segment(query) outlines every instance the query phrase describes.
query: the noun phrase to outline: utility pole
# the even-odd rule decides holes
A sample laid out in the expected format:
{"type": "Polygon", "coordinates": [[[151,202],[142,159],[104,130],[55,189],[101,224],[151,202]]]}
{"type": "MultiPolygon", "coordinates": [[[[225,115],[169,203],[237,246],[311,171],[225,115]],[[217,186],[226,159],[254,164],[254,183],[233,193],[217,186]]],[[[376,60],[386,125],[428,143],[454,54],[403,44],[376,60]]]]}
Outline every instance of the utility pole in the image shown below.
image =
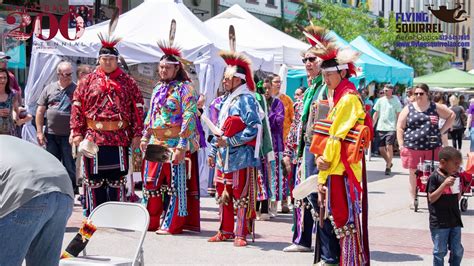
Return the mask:
{"type": "MultiPolygon", "coordinates": [[[[283,22],[285,21],[284,10],[284,0],[282,0],[280,1],[281,13],[281,21],[283,22]]],[[[284,23],[281,23],[281,31],[285,32],[283,31],[285,31],[284,27],[284,23]]]]}
{"type": "Polygon", "coordinates": [[[95,0],[95,22],[96,24],[100,22],[100,14],[101,0],[95,0]]]}

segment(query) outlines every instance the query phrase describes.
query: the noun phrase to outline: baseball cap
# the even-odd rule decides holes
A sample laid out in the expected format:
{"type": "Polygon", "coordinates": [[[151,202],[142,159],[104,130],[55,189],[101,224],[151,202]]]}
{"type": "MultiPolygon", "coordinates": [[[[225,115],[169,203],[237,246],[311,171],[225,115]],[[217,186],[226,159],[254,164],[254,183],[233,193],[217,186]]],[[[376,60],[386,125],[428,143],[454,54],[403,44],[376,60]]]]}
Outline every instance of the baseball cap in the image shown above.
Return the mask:
{"type": "Polygon", "coordinates": [[[387,84],[382,88],[385,90],[393,90],[393,86],[389,84],[387,84]]]}
{"type": "Polygon", "coordinates": [[[7,55],[3,52],[0,52],[0,60],[4,59],[8,60],[12,58],[11,57],[7,55]]]}

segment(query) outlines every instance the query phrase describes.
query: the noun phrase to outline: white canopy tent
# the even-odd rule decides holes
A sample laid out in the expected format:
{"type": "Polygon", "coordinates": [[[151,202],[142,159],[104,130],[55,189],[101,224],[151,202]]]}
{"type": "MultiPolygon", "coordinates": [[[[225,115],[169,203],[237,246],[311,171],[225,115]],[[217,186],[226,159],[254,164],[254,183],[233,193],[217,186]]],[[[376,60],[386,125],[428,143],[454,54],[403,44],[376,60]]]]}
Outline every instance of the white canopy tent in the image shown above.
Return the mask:
{"type": "MultiPolygon", "coordinates": [[[[117,48],[128,64],[159,62],[159,58],[163,55],[157,45],[157,41],[168,38],[169,32],[169,26],[172,19],[176,19],[177,27],[175,41],[182,49],[184,58],[194,62],[198,75],[200,92],[206,95],[214,95],[220,83],[225,64],[223,60],[216,55],[219,49],[228,49],[227,42],[218,36],[211,36],[209,30],[181,1],[165,0],[147,0],[139,6],[120,16],[115,35],[124,38],[117,46],[117,48]],[[220,46],[213,45],[216,41],[220,46]]],[[[42,41],[35,37],[28,80],[26,88],[25,97],[27,108],[31,111],[35,110],[36,102],[43,88],[54,76],[56,65],[62,60],[62,56],[96,58],[101,45],[97,34],[107,32],[109,20],[87,28],[82,36],[75,41],[68,41],[58,33],[55,37],[48,41],[42,41]]],[[[247,53],[254,62],[254,70],[260,69],[271,72],[273,64],[273,56],[248,49],[247,53]]],[[[44,30],[43,35],[48,36],[50,31],[44,30]]],[[[74,36],[74,30],[70,32],[70,36],[74,36]]]]}
{"type": "Polygon", "coordinates": [[[302,65],[300,53],[311,46],[265,23],[249,13],[238,5],[236,4],[223,12],[204,22],[212,30],[223,39],[227,39],[229,24],[235,27],[238,51],[245,51],[249,48],[260,52],[264,54],[274,55],[274,61],[275,67],[273,72],[278,73],[281,65],[286,64],[289,68],[302,67],[302,65]]]}

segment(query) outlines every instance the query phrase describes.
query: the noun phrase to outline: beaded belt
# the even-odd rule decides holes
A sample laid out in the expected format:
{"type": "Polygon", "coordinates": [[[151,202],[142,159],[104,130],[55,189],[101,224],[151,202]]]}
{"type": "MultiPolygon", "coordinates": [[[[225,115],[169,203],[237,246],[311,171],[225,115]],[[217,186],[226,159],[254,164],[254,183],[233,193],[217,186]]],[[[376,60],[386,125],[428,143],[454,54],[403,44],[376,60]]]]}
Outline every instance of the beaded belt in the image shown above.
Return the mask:
{"type": "Polygon", "coordinates": [[[175,196],[177,195],[177,191],[176,188],[167,186],[166,185],[162,185],[160,188],[154,189],[144,189],[143,196],[147,199],[153,197],[158,197],[163,195],[161,194],[166,194],[170,196],[175,196]]]}
{"type": "MultiPolygon", "coordinates": [[[[247,208],[248,206],[249,201],[249,197],[242,197],[244,198],[236,199],[234,198],[233,204],[235,209],[240,208],[247,208]]],[[[223,199],[221,195],[220,197],[216,197],[216,204],[219,205],[225,204],[223,199]]]]}
{"type": "Polygon", "coordinates": [[[151,130],[154,137],[159,140],[166,140],[172,138],[176,138],[178,137],[180,132],[181,132],[181,126],[174,126],[176,127],[162,128],[152,128],[151,130]]]}
{"type": "Polygon", "coordinates": [[[101,131],[113,131],[125,128],[129,126],[128,122],[124,120],[116,121],[97,121],[89,119],[87,119],[87,124],[88,128],[89,128],[101,131]]]}
{"type": "Polygon", "coordinates": [[[111,187],[113,187],[118,188],[126,184],[127,181],[126,178],[120,178],[119,180],[115,180],[113,181],[106,179],[90,180],[92,179],[85,179],[84,182],[85,185],[90,188],[96,188],[100,187],[105,183],[111,187]]]}

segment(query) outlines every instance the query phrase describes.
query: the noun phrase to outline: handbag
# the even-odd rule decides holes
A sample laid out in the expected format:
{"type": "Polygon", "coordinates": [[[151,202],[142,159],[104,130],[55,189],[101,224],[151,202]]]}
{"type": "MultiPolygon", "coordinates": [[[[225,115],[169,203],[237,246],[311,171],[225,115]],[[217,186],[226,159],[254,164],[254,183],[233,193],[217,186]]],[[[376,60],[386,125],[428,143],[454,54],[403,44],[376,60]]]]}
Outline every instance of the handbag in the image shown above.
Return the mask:
{"type": "MultiPolygon", "coordinates": [[[[357,124],[352,128],[351,128],[345,138],[341,140],[341,149],[345,150],[347,154],[349,163],[357,163],[361,161],[363,157],[364,153],[364,149],[368,148],[370,143],[370,138],[371,134],[368,126],[361,124],[357,124]]],[[[319,156],[323,155],[329,135],[329,130],[333,122],[329,120],[319,120],[314,124],[313,129],[313,137],[310,149],[311,152],[319,156]]]]}
{"type": "Polygon", "coordinates": [[[97,154],[99,150],[99,148],[97,144],[93,141],[91,137],[85,137],[80,143],[78,147],[78,153],[80,153],[89,158],[94,158],[97,154]]]}
{"type": "Polygon", "coordinates": [[[171,151],[168,147],[160,145],[153,144],[149,144],[146,149],[145,154],[145,160],[153,162],[161,162],[161,163],[170,161],[171,155],[171,151]]]}

